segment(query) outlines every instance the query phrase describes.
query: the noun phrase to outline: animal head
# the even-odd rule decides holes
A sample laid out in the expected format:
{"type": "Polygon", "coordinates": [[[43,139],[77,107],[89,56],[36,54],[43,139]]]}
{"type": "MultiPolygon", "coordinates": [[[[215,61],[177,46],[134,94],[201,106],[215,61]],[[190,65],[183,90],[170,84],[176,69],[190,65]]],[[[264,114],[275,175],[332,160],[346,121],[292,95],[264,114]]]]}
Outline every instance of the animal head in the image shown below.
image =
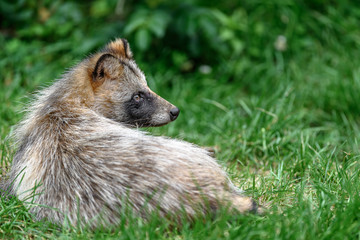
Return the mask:
{"type": "Polygon", "coordinates": [[[134,127],[138,127],[161,126],[175,120],[179,114],[179,109],[150,90],[147,84],[145,76],[138,67],[133,59],[129,44],[125,39],[118,39],[109,44],[100,52],[90,58],[87,70],[93,92],[94,100],[91,107],[94,111],[118,122],[124,123],[134,127]]]}

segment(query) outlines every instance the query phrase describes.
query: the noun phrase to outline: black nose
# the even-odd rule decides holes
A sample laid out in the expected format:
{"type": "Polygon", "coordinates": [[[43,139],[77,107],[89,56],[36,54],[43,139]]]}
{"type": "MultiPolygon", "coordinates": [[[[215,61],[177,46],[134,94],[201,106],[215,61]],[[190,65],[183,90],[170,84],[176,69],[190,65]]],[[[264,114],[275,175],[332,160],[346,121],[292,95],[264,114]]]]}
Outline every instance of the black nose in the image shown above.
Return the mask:
{"type": "Polygon", "coordinates": [[[171,121],[174,121],[178,116],[180,112],[180,111],[179,109],[175,107],[176,108],[172,108],[170,111],[170,117],[171,121]]]}

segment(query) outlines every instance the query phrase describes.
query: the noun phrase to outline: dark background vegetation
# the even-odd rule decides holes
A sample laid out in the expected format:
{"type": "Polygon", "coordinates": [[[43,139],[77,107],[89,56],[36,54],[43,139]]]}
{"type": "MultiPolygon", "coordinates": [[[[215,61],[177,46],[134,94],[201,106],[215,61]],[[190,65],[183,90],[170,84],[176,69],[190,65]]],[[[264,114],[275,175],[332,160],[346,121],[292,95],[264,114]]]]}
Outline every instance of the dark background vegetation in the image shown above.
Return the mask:
{"type": "Polygon", "coordinates": [[[166,127],[147,130],[155,134],[180,138],[202,145],[213,146],[217,151],[217,157],[227,170],[235,183],[268,207],[270,213],[266,217],[240,216],[234,220],[224,217],[169,232],[166,224],[159,227],[159,218],[148,224],[135,221],[129,225],[124,224],[115,232],[100,231],[95,233],[59,229],[33,220],[18,201],[8,202],[2,199],[0,211],[0,233],[13,237],[58,237],[63,234],[68,237],[148,238],[211,239],[227,238],[252,239],[257,238],[280,239],[348,239],[359,238],[360,220],[359,182],[360,84],[360,2],[347,0],[338,1],[322,0],[250,0],[246,1],[226,0],[144,0],[136,1],[114,0],[80,1],[42,0],[0,0],[0,111],[1,161],[4,173],[14,150],[6,137],[23,115],[22,111],[30,94],[48,85],[68,68],[117,37],[127,38],[140,68],[145,72],[150,88],[181,108],[180,118],[166,127]]]}

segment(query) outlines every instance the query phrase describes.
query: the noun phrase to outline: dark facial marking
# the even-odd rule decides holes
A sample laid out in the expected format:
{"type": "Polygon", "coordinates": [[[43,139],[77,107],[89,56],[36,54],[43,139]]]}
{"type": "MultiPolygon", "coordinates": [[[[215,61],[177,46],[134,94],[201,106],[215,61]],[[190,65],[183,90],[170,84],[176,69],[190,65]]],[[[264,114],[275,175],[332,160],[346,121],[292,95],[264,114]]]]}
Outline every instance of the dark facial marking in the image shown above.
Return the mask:
{"type": "Polygon", "coordinates": [[[125,104],[125,110],[127,114],[127,119],[125,122],[132,125],[141,126],[149,126],[152,115],[156,112],[158,106],[157,105],[155,97],[150,93],[148,92],[139,92],[134,94],[133,94],[132,98],[128,101],[125,104]]]}

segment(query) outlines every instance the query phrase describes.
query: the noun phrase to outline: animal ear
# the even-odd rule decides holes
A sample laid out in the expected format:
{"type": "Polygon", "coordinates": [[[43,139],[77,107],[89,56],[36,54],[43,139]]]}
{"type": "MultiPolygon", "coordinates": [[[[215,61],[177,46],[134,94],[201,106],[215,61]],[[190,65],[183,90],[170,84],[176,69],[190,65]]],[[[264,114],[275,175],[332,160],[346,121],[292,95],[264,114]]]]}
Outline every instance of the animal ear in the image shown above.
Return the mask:
{"type": "Polygon", "coordinates": [[[132,59],[133,55],[130,49],[130,48],[129,44],[127,40],[122,38],[123,39],[116,39],[115,41],[111,42],[105,47],[105,51],[107,51],[119,57],[124,58],[132,59]]]}
{"type": "Polygon", "coordinates": [[[95,88],[99,86],[108,78],[113,78],[119,76],[122,72],[123,68],[122,64],[119,63],[119,59],[114,56],[110,54],[103,54],[97,61],[95,67],[92,72],[92,84],[93,88],[95,88]]]}

